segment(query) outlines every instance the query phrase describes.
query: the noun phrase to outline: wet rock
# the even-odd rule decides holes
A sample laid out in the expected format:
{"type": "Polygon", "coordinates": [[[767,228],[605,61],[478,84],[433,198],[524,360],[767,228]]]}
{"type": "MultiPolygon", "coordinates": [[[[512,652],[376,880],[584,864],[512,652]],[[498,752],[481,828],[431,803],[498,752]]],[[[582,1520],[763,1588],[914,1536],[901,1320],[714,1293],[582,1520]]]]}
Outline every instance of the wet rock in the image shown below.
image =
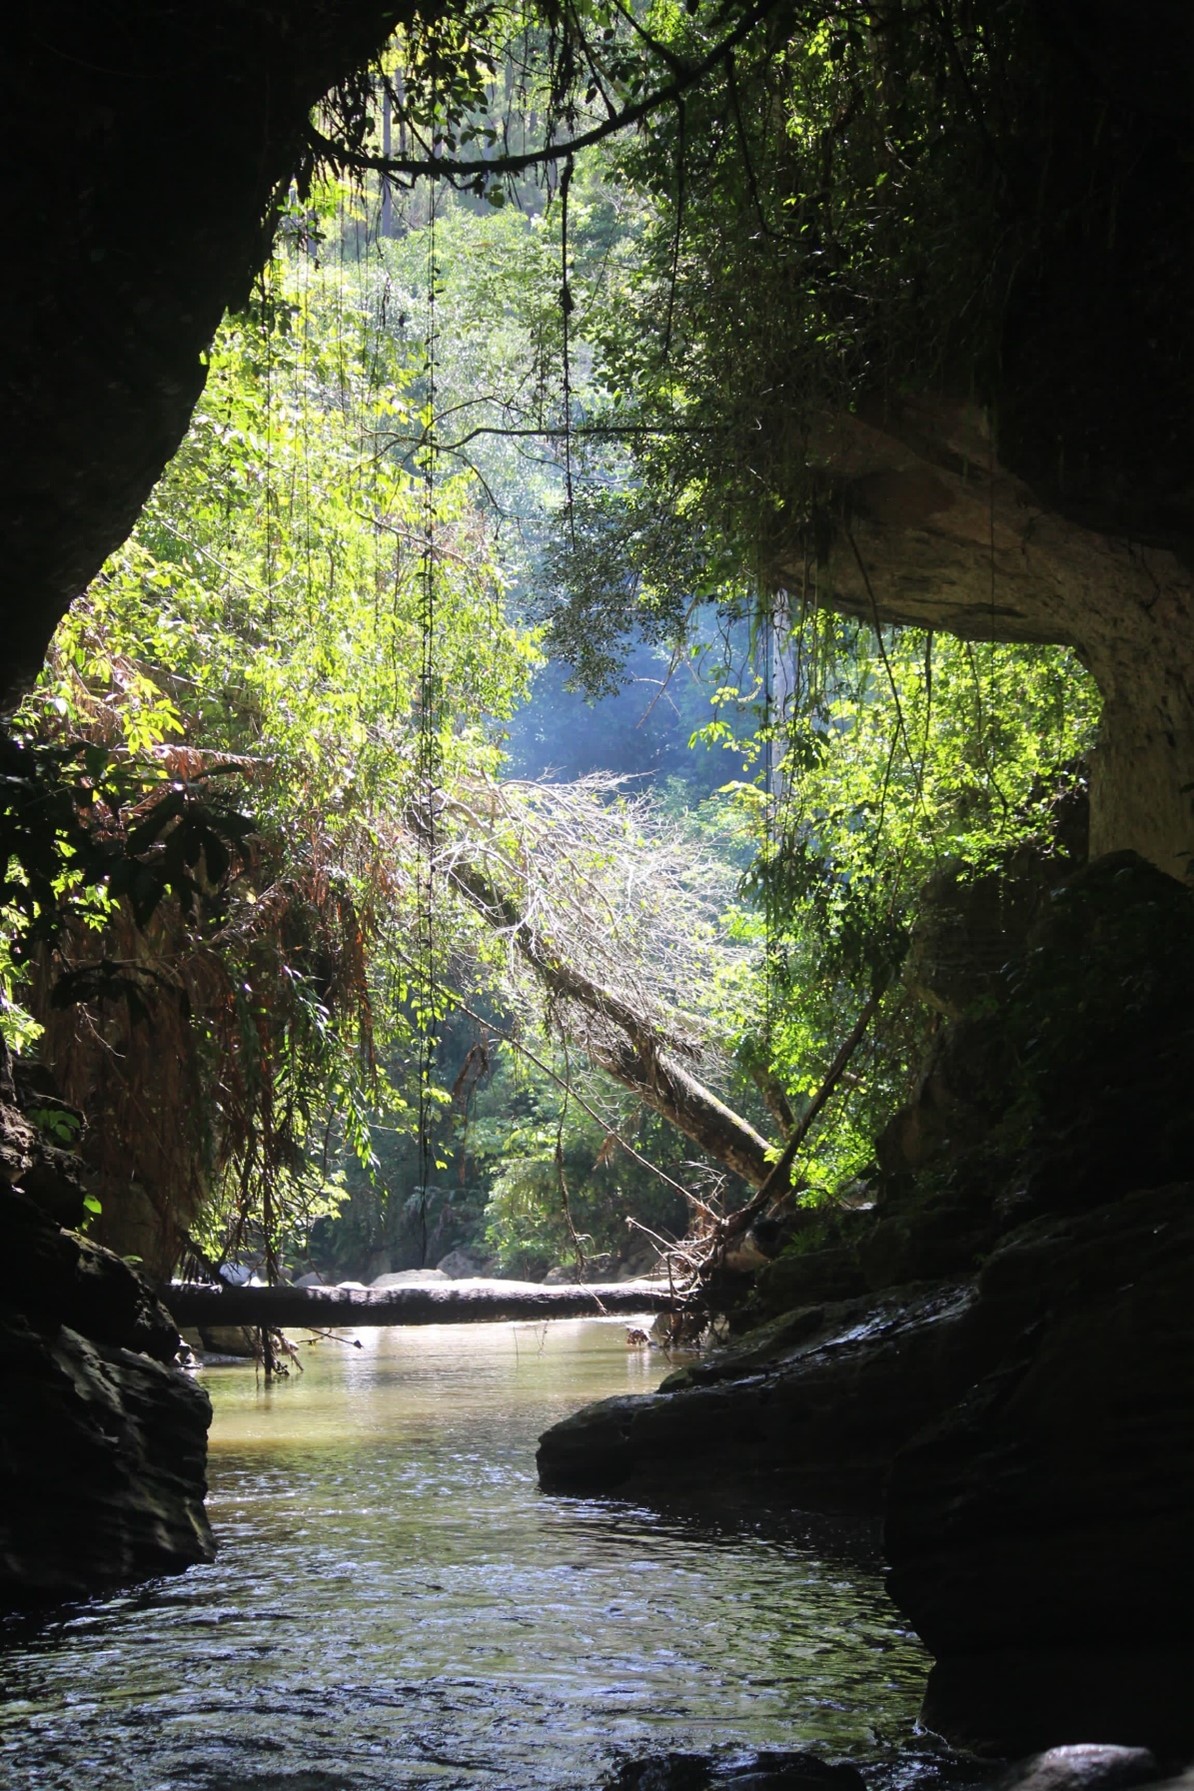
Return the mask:
{"type": "Polygon", "coordinates": [[[619,1397],[587,1407],[542,1435],[537,1458],[544,1490],[583,1493],[618,1491],[640,1496],[699,1487],[708,1497],[749,1493],[769,1503],[784,1499],[797,1506],[879,1508],[895,1452],[965,1387],[974,1370],[955,1348],[954,1336],[972,1296],[965,1287],[943,1286],[884,1300],[847,1301],[803,1310],[670,1377],[656,1395],[619,1397]]]}
{"type": "Polygon", "coordinates": [[[601,1791],[706,1791],[710,1784],[710,1766],[706,1756],[673,1752],[623,1763],[614,1778],[607,1781],[601,1791]]]}
{"type": "Polygon", "coordinates": [[[722,1786],[737,1791],[865,1791],[865,1780],[856,1768],[846,1763],[828,1762],[806,1751],[765,1751],[731,1762],[700,1754],[669,1752],[622,1763],[614,1778],[607,1780],[602,1791],[718,1791],[722,1786]]]}
{"type": "Polygon", "coordinates": [[[1176,1752],[1194,1747],[1194,1621],[1190,1596],[1194,1583],[1194,1448],[1188,1411],[1194,1382],[1189,1267],[1194,1236],[1194,1185],[1141,1192],[1089,1215],[1038,1221],[1007,1240],[985,1264],[965,1329],[971,1361],[989,1364],[970,1389],[899,1451],[890,1477],[885,1532],[890,1592],[935,1656],[924,1713],[927,1724],[968,1745],[1011,1752],[1103,1734],[1176,1752]]]}
{"type": "Polygon", "coordinates": [[[855,1254],[865,1286],[877,1291],[919,1282],[967,1275],[974,1270],[999,1233],[989,1199],[977,1202],[957,1194],[939,1197],[909,1210],[889,1210],[860,1236],[855,1254]]]}
{"type": "Polygon", "coordinates": [[[667,1380],[656,1395],[620,1398],[589,1407],[544,1434],[539,1447],[540,1482],[550,1491],[714,1500],[744,1495],[763,1504],[832,1510],[885,1507],[890,1590],[935,1655],[924,1720],[952,1741],[1005,1754],[1103,1735],[1180,1752],[1194,1743],[1191,1703],[1194,1467],[1189,1410],[1193,1371],[1189,1291],[1194,1189],[1186,1184],[1131,1195],[1095,1212],[1039,1218],[1001,1241],[977,1276],[798,1310],[667,1380]]]}
{"type": "Polygon", "coordinates": [[[1117,1745],[1088,1743],[1056,1747],[1018,1762],[995,1782],[990,1791],[1118,1791],[1154,1780],[1160,1775],[1157,1761],[1151,1750],[1117,1745]]]}
{"type": "Polygon", "coordinates": [[[0,1608],[25,1608],[63,1600],[212,1558],[215,1549],[203,1507],[209,1403],[206,1393],[172,1363],[180,1340],[172,1322],[144,1282],[119,1258],[53,1225],[30,1201],[12,1191],[0,1194],[0,1250],[10,1272],[0,1298],[0,1382],[5,1390],[0,1454],[0,1608]]]}
{"type": "Polygon", "coordinates": [[[769,1751],[760,1753],[750,1764],[733,1768],[714,1778],[713,1784],[733,1787],[735,1791],[865,1791],[865,1781],[858,1769],[847,1763],[827,1762],[808,1752],[769,1751]]]}
{"type": "Polygon", "coordinates": [[[819,1302],[846,1300],[866,1292],[867,1282],[855,1248],[842,1244],[782,1255],[761,1271],[758,1280],[759,1301],[772,1311],[782,1312],[819,1302]]]}
{"type": "Polygon", "coordinates": [[[0,1607],[23,1608],[73,1598],[210,1559],[215,1551],[203,1506],[209,1402],[205,1393],[184,1373],[132,1351],[93,1342],[64,1326],[47,1335],[9,1313],[0,1316],[0,1370],[5,1388],[4,1460],[0,1473],[0,1607]]]}
{"type": "Polygon", "coordinates": [[[1103,1737],[1180,1756],[1194,1749],[1194,1425],[1194,1315],[1189,1268],[1194,1240],[1194,893],[1131,854],[1117,854],[1041,892],[1020,953],[998,962],[1031,903],[1006,928],[994,913],[987,955],[971,985],[939,937],[929,969],[944,1012],[987,997],[942,1032],[919,1096],[879,1141],[882,1183],[875,1211],[804,1237],[804,1255],[782,1257],[761,1275],[756,1308],[773,1313],[771,1323],[647,1397],[591,1407],[543,1436],[538,1460],[545,1488],[576,1493],[615,1491],[659,1500],[736,1498],[825,1510],[885,1504],[891,1592],[936,1657],[923,1718],[952,1741],[1004,1755],[1103,1737]]]}

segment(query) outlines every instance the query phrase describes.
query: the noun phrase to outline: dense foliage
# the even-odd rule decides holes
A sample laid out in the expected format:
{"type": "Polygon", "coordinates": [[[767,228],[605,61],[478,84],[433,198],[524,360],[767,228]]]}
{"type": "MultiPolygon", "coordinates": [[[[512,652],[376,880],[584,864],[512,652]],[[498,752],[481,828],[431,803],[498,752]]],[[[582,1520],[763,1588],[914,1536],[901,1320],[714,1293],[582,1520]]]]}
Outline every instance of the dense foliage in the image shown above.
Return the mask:
{"type": "MultiPolygon", "coordinates": [[[[242,822],[235,857],[205,849],[196,905],[154,908],[155,931],[134,937],[150,913],[121,905],[111,879],[57,941],[52,991],[101,999],[101,1030],[125,1027],[108,997],[135,989],[139,1008],[127,1010],[129,1069],[109,1143],[185,1225],[224,1188],[234,1195],[233,1226],[284,1198],[279,1178],[310,1182],[312,1153],[326,1178],[329,1110],[367,1155],[362,1102],[379,1098],[373,1031],[404,1038],[436,1004],[424,974],[402,984],[376,976],[373,943],[414,901],[418,872],[398,819],[416,796],[429,759],[443,779],[493,763],[490,720],[509,710],[536,658],[530,637],[506,623],[484,533],[452,480],[421,477],[385,454],[381,438],[396,414],[420,406],[419,375],[374,327],[363,295],[304,259],[275,268],[250,314],[229,324],[214,347],[207,391],[189,437],[129,542],[66,619],[49,670],[21,725],[91,742],[87,764],[116,764],[143,789],[165,788],[152,831],[132,817],[164,859],[184,848],[201,792],[230,785],[253,816],[252,838],[242,822]],[[148,1079],[154,1112],[135,1118],[135,1070],[148,1079]],[[124,964],[114,987],[97,987],[97,964],[124,964]],[[169,1035],[171,1078],[149,1071],[169,1035]],[[428,626],[435,631],[434,668],[424,665],[428,626]],[[150,1009],[153,1039],[135,1024],[150,1009]]],[[[80,1103],[93,1109],[113,1075],[91,1029],[46,1008],[56,1065],[80,1103]]],[[[75,855],[66,883],[95,870],[75,855]]]]}
{"type": "MultiPolygon", "coordinates": [[[[213,1251],[262,1247],[270,1265],[318,1232],[331,1256],[416,1255],[463,1243],[512,1267],[615,1249],[628,1205],[654,1229],[683,1225],[679,1184],[710,1186],[632,1094],[596,1095],[590,1065],[610,1059],[614,1008],[654,1040],[690,1053],[708,1084],[772,1137],[798,1121],[863,1004],[882,991],[885,1003],[800,1166],[801,1183],[825,1194],[869,1166],[873,1133],[910,1086],[928,1023],[896,983],[923,881],[943,864],[988,865],[1025,836],[1049,849],[1049,803],[1092,734],[1093,693],[1069,655],[848,626],[831,617],[831,540],[843,525],[815,446],[825,411],[883,403],[902,383],[946,380],[997,400],[1013,274],[1046,254],[1047,224],[1024,203],[1025,169],[1048,135],[1033,22],[968,6],[920,10],[682,8],[660,0],[640,16],[604,6],[426,22],[327,104],[282,222],[282,255],[217,339],[193,429],[129,541],[73,609],[21,728],[19,753],[57,755],[56,807],[40,843],[21,834],[21,775],[10,779],[7,900],[41,955],[30,1001],[70,1095],[102,1118],[111,1178],[132,1171],[171,1237],[197,1230],[213,1251]],[[643,653],[698,752],[643,804],[617,783],[539,795],[508,777],[502,740],[538,664],[541,622],[584,688],[608,696],[643,653]],[[367,193],[316,182],[319,159],[357,170],[367,193]],[[339,1234],[327,1224],[349,1181],[354,1195],[339,1234]],[[660,1161],[654,1180],[617,1139],[660,1161]],[[442,184],[401,190],[432,164],[442,184]]],[[[9,1006],[8,1030],[30,1037],[32,1019],[9,1006]]]]}

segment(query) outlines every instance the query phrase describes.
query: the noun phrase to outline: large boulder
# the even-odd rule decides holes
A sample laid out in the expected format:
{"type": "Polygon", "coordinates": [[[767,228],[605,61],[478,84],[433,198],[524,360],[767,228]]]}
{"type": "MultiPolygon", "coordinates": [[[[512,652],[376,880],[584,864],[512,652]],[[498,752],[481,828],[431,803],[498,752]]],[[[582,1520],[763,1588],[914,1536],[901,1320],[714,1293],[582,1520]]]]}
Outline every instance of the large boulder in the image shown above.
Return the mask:
{"type": "Polygon", "coordinates": [[[215,1549],[203,1505],[210,1403],[204,1390],[173,1364],[179,1341],[174,1323],[141,1277],[118,1257],[55,1225],[19,1190],[0,1190],[0,1254],[9,1272],[0,1299],[0,1374],[5,1390],[3,1431],[0,1435],[0,1607],[25,1608],[80,1596],[212,1558],[215,1549]]]}
{"type": "Polygon", "coordinates": [[[553,1427],[539,1442],[540,1481],[550,1491],[805,1509],[885,1511],[891,1593],[936,1656],[925,1720],[954,1740],[1002,1753],[1094,1740],[1148,1744],[1170,1753],[1194,1746],[1194,1713],[1184,1693],[1194,1667],[1194,1530],[1194,1456],[1188,1410],[1194,1377],[1189,1270],[1194,1217],[1194,1185],[1139,1191],[1088,1213],[1045,1215],[1006,1234],[977,1274],[798,1309],[666,1382],[657,1395],[606,1400],[553,1427]]]}
{"type": "Polygon", "coordinates": [[[1194,1231],[1194,1184],[1138,1193],[1093,1214],[1030,1224],[993,1253],[982,1271],[967,1327],[993,1368],[896,1455],[888,1489],[885,1530],[890,1591],[936,1657],[924,1711],[927,1722],[972,1745],[1020,1750],[1066,1741],[1107,1738],[1177,1751],[1194,1749],[1194,1469],[1190,1268],[1194,1231]]]}
{"type": "Polygon", "coordinates": [[[1171,1756],[1194,1749],[1194,1426],[1194,1316],[1190,1269],[1194,1224],[1194,892],[1128,852],[1029,891],[1010,919],[985,883],[980,961],[968,971],[960,926],[927,941],[917,973],[948,994],[937,1005],[958,1015],[941,1033],[917,1100],[886,1130],[874,1210],[813,1216],[759,1280],[754,1311],[768,1322],[724,1353],[668,1380],[654,1397],[615,1400],[580,1412],[540,1440],[540,1478],[548,1490],[885,1512],[891,1592],[936,1657],[924,1715],[952,1740],[1004,1753],[1095,1741],[1151,1745],[1171,1756]],[[1004,965],[997,962],[1013,932],[1022,940],[1004,965]]]}
{"type": "Polygon", "coordinates": [[[959,1330],[974,1295],[968,1285],[946,1283],[876,1299],[869,1297],[806,1307],[754,1333],[740,1343],[669,1377],[654,1396],[618,1396],[584,1408],[541,1436],[537,1458],[540,1482],[547,1491],[575,1493],[614,1492],[642,1498],[688,1496],[711,1502],[748,1500],[774,1507],[881,1510],[888,1474],[897,1451],[971,1381],[978,1370],[959,1345],[959,1330]]]}

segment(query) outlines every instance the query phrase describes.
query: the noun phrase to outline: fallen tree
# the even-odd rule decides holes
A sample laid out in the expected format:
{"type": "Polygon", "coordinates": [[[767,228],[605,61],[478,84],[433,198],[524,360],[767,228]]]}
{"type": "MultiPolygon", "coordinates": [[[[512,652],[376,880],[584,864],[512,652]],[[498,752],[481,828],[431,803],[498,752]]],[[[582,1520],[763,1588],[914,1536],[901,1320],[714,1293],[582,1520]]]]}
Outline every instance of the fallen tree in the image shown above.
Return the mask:
{"type": "Polygon", "coordinates": [[[674,1275],[694,1284],[721,1266],[749,1267],[755,1258],[741,1243],[756,1221],[790,1206],[800,1149],[843,1080],[881,1004],[881,988],[866,1000],[798,1120],[790,1114],[782,1143],[772,1144],[694,1072],[703,1055],[717,1060],[716,1029],[696,992],[715,976],[710,941],[717,932],[729,893],[716,888],[719,868],[702,869],[700,852],[657,826],[649,800],[626,797],[617,780],[592,778],[565,785],[477,784],[446,799],[431,791],[404,818],[440,878],[506,944],[515,976],[519,966],[548,997],[548,1026],[754,1192],[723,1211],[683,1189],[690,1208],[690,1233],[678,1245],[647,1231],[674,1275]]]}
{"type": "Polygon", "coordinates": [[[530,1283],[464,1282],[441,1285],[416,1284],[386,1288],[255,1286],[230,1287],[177,1283],[164,1288],[161,1296],[179,1328],[230,1326],[330,1328],[489,1322],[511,1322],[665,1311],[675,1305],[675,1295],[665,1284],[637,1282],[609,1284],[538,1286],[530,1283]]]}
{"type": "MultiPolygon", "coordinates": [[[[768,1179],[775,1148],[687,1067],[698,1057],[700,1020],[677,1012],[676,976],[659,973],[658,960],[674,955],[670,915],[618,954],[618,938],[625,916],[636,904],[622,901],[584,864],[586,853],[607,864],[618,853],[608,840],[579,842],[574,853],[552,844],[553,859],[544,877],[539,859],[542,841],[558,837],[560,815],[572,791],[562,785],[541,829],[535,811],[515,812],[508,793],[495,786],[467,810],[468,832],[458,838],[437,825],[430,804],[412,812],[409,820],[452,890],[499,935],[549,996],[562,1034],[575,1040],[595,1063],[735,1176],[757,1189],[768,1179]],[[569,887],[558,908],[552,900],[553,888],[561,882],[569,887]],[[499,851],[495,843],[499,821],[503,830],[499,851]],[[603,965],[605,974],[578,966],[603,965]]],[[[594,787],[590,821],[599,823],[601,788],[594,787]]],[[[551,801],[552,787],[537,786],[535,799],[551,801]]],[[[646,883],[654,870],[647,866],[639,882],[646,883]]]]}

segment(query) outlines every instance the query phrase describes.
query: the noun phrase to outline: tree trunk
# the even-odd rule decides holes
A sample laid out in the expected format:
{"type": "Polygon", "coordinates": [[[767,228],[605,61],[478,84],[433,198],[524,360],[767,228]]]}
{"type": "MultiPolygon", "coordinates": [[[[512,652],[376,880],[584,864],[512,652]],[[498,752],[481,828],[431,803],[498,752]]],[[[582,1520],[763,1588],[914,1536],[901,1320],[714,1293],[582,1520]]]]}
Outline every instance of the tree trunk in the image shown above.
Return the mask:
{"type": "Polygon", "coordinates": [[[160,1296],[179,1328],[240,1326],[321,1328],[515,1321],[666,1310],[675,1302],[666,1286],[636,1283],[542,1286],[526,1283],[419,1284],[381,1289],[362,1288],[227,1287],[175,1284],[162,1288],[160,1296]]]}
{"type": "Polygon", "coordinates": [[[506,934],[544,985],[555,994],[580,1006],[611,1035],[588,1041],[589,1053],[600,1066],[725,1167],[757,1189],[766,1180],[770,1167],[768,1142],[677,1061],[675,1042],[669,1051],[659,1032],[622,996],[602,987],[562,959],[526,920],[514,901],[500,892],[473,866],[458,860],[446,866],[449,879],[486,920],[506,934]]]}
{"type": "Polygon", "coordinates": [[[629,1042],[621,1046],[590,1046],[592,1058],[607,1072],[722,1165],[756,1189],[769,1177],[771,1147],[759,1133],[666,1053],[639,1048],[629,1042]]]}

